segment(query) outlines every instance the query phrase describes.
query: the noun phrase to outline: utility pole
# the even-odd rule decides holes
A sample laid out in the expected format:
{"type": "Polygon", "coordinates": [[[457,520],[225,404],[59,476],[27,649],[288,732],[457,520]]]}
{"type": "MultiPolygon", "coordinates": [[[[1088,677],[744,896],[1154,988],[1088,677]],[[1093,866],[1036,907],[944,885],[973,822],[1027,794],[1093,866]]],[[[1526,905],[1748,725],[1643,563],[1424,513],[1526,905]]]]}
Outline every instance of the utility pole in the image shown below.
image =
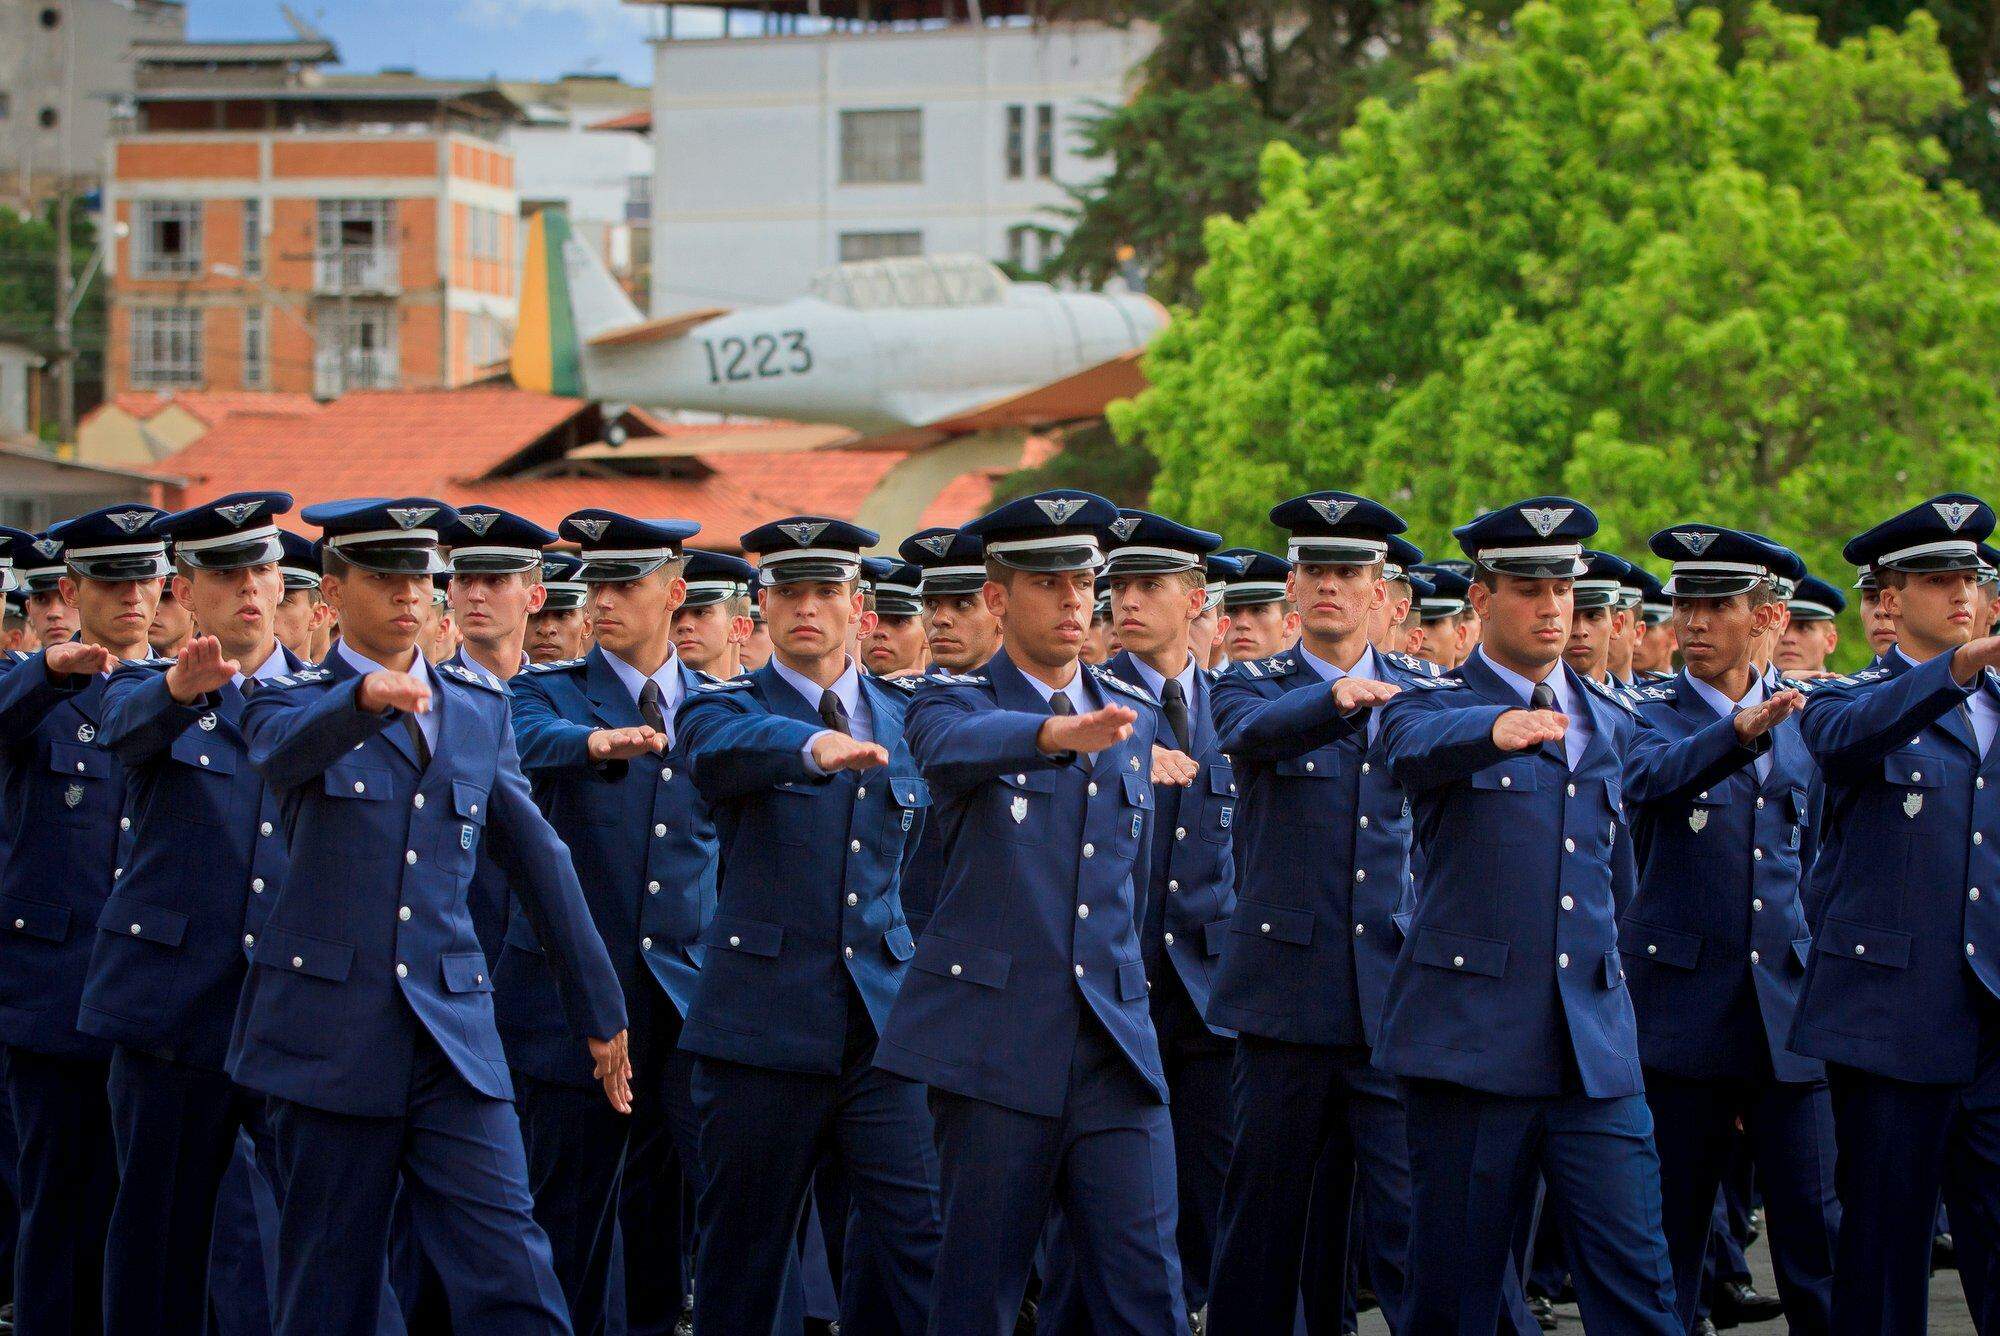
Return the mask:
{"type": "Polygon", "coordinates": [[[53,333],[55,344],[55,407],[60,442],[67,446],[74,442],[76,425],[75,404],[75,362],[71,294],[72,283],[71,224],[72,196],[65,163],[65,171],[58,179],[54,213],[56,234],[55,243],[54,308],[53,333]]]}

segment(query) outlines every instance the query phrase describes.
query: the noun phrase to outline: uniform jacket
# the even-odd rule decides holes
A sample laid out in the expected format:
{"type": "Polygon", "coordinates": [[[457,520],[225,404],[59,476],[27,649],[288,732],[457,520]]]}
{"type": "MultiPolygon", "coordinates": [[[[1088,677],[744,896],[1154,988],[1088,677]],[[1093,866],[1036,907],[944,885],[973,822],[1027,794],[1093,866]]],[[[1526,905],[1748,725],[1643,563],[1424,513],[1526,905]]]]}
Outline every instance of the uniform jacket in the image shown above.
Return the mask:
{"type": "Polygon", "coordinates": [[[279,793],[292,864],[256,945],[230,1045],[230,1073],[251,1089],[334,1112],[386,1117],[404,1113],[420,1023],[472,1089],[495,1098],[511,1098],[512,1083],[493,1021],[493,978],[466,907],[469,882],[483,853],[495,858],[556,964],[563,1005],[574,1033],[605,1039],[626,1028],[618,981],[592,924],[567,851],[536,807],[519,766],[505,689],[491,676],[444,664],[431,669],[439,731],[430,762],[423,770],[400,713],[368,714],[355,706],[360,673],[337,652],[323,666],[274,681],[250,697],[242,719],[252,761],[279,793]]]}
{"type": "Polygon", "coordinates": [[[1070,1077],[1068,1057],[1087,1008],[1163,1103],[1166,1093],[1138,933],[1149,870],[1154,797],[1150,750],[1163,722],[1149,695],[1098,667],[1083,666],[1094,708],[1113,701],[1138,709],[1131,737],[1094,755],[1043,755],[1034,740],[1050,713],[1046,702],[1002,650],[979,673],[920,680],[909,723],[910,744],[937,797],[946,856],[940,898],[878,1051],[878,1065],[932,1086],[1044,1117],[1062,1113],[1070,1077]]]}
{"type": "MultiPolygon", "coordinates": [[[[907,921],[915,938],[921,938],[937,902],[943,875],[945,855],[941,823],[935,819],[925,820],[915,852],[905,864],[901,889],[901,897],[907,921]]],[[[952,676],[947,670],[933,664],[924,673],[924,677],[939,678],[952,676]]]]}
{"type": "MultiPolygon", "coordinates": [[[[1189,702],[1190,756],[1199,763],[1200,770],[1191,786],[1156,786],[1148,886],[1140,941],[1148,978],[1157,978],[1170,962],[1198,1012],[1206,1016],[1235,902],[1235,867],[1232,852],[1238,782],[1231,760],[1220,748],[1213,712],[1214,677],[1199,668],[1193,675],[1194,695],[1189,702]]],[[[1121,680],[1140,686],[1145,681],[1131,655],[1123,650],[1104,666],[1121,680]]],[[[1158,740],[1161,746],[1176,746],[1163,715],[1158,740]]],[[[1228,1033],[1219,1023],[1211,1028],[1228,1033]]]]}
{"type": "MultiPolygon", "coordinates": [[[[587,756],[587,737],[596,730],[641,726],[639,708],[600,647],[583,658],[528,668],[510,683],[515,728],[523,766],[540,807],[569,848],[592,916],[624,989],[635,1049],[652,1042],[672,1043],[680,1027],[660,1006],[684,1016],[694,994],[701,953],[698,938],[715,905],[716,829],[678,753],[596,763],[587,756]]],[[[496,1014],[512,1065],[542,1080],[593,1085],[588,1057],[562,1021],[552,973],[528,915],[516,913],[497,967],[496,1014]]],[[[687,694],[714,679],[676,663],[687,694]]]]}
{"type": "MultiPolygon", "coordinates": [[[[489,963],[497,969],[501,947],[508,923],[511,895],[504,873],[491,859],[481,857],[468,890],[468,908],[472,918],[476,937],[489,963]]],[[[462,647],[445,662],[486,677],[487,670],[470,660],[462,647]]]]}
{"type": "MultiPolygon", "coordinates": [[[[1300,1043],[1351,1045],[1375,1043],[1401,935],[1393,917],[1406,900],[1410,881],[1411,812],[1408,798],[1367,738],[1368,711],[1342,718],[1331,687],[1303,657],[1297,644],[1275,657],[1240,663],[1224,674],[1214,693],[1222,747],[1234,760],[1243,799],[1238,818],[1239,884],[1210,1021],[1248,1033],[1300,1043]]],[[[1377,651],[1373,657],[1384,680],[1410,691],[1412,682],[1435,680],[1418,659],[1377,651]]]]}
{"type": "Polygon", "coordinates": [[[879,1034],[914,950],[899,898],[901,868],[915,849],[931,796],[903,738],[911,679],[859,678],[873,719],[873,738],[891,755],[888,767],[816,777],[801,754],[809,739],[825,727],[815,707],[768,665],[743,677],[703,684],[683,700],[676,719],[677,750],[713,814],[720,845],[716,907],[701,940],[706,949],[681,1038],[681,1048],[697,1054],[781,1070],[831,1074],[842,1070],[847,1031],[847,983],[858,991],[879,1034]]]}
{"type": "Polygon", "coordinates": [[[14,660],[0,677],[0,818],[9,828],[11,849],[0,879],[0,932],[8,936],[0,956],[0,1042],[37,1053],[76,1058],[108,1058],[109,1043],[76,1027],[95,930],[130,836],[119,829],[126,793],[126,767],[100,740],[108,677],[68,675],[51,680],[41,652],[14,660]]]}
{"type": "MultiPolygon", "coordinates": [[[[235,1012],[255,940],[283,884],[288,860],[277,797],[251,762],[241,727],[245,696],[233,683],[188,706],[172,698],[165,677],[174,660],[158,658],[126,663],[107,682],[99,742],[125,764],[130,797],[121,824],[131,840],[123,871],[99,917],[77,1025],[85,1032],[212,1071],[223,1071],[235,1012]]],[[[281,645],[273,649],[288,673],[305,665],[281,645]]]]}
{"type": "Polygon", "coordinates": [[[1636,687],[1639,714],[1652,727],[1640,730],[1625,760],[1624,795],[1638,867],[1638,892],[1621,926],[1621,940],[1639,1031],[1641,1056],[1647,1065],[1686,1079],[1762,1078],[1796,1082],[1820,1079],[1823,1065],[1786,1047],[1811,944],[1800,893],[1802,868],[1810,865],[1813,765],[1794,719],[1783,722],[1754,750],[1738,743],[1731,718],[1718,714],[1681,673],[1667,684],[1636,687]],[[1768,777],[1758,780],[1755,761],[1769,753],[1768,777]]]}
{"type": "MultiPolygon", "coordinates": [[[[1912,668],[1892,650],[1883,668],[1811,683],[1800,730],[1824,778],[1824,830],[1812,880],[1814,943],[1790,1044],[1802,1053],[1910,1082],[1963,1082],[1973,1079],[1981,1031],[1980,1014],[2000,989],[2000,746],[1978,757],[1971,726],[1959,707],[1972,694],[1952,679],[1949,653],[1912,668]]],[[[2000,693],[2000,681],[1988,673],[1977,689],[2000,693]]]]}
{"type": "Polygon", "coordinates": [[[1633,1010],[1619,953],[1617,923],[1633,885],[1631,842],[1621,817],[1622,757],[1642,723],[1628,708],[1563,665],[1574,699],[1591,713],[1592,737],[1574,772],[1566,766],[1564,740],[1520,753],[1503,752],[1490,739],[1500,714],[1524,707],[1510,686],[1476,655],[1458,670],[1405,691],[1383,707],[1377,747],[1413,801],[1419,841],[1426,850],[1423,882],[1417,888],[1410,937],[1391,978],[1375,1063],[1402,1076],[1437,1079],[1508,1096],[1548,1096],[1564,1090],[1565,1050],[1573,1055],[1585,1095],[1600,1099],[1643,1091],[1633,1010]]]}

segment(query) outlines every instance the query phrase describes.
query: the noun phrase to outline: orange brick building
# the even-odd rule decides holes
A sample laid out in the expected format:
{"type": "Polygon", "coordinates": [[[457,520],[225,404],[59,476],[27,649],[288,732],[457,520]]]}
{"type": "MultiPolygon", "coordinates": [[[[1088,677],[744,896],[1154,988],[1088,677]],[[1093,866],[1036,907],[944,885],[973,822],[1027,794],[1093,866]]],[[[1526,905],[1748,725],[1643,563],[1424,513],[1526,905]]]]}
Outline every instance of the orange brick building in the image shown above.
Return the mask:
{"type": "Polygon", "coordinates": [[[496,86],[394,75],[342,76],[320,70],[338,57],[329,42],[177,42],[139,45],[134,113],[107,145],[107,207],[116,241],[111,255],[107,393],[176,389],[293,391],[328,398],[359,388],[435,388],[463,384],[506,356],[516,319],[518,197],[512,156],[496,138],[521,112],[496,86]]]}

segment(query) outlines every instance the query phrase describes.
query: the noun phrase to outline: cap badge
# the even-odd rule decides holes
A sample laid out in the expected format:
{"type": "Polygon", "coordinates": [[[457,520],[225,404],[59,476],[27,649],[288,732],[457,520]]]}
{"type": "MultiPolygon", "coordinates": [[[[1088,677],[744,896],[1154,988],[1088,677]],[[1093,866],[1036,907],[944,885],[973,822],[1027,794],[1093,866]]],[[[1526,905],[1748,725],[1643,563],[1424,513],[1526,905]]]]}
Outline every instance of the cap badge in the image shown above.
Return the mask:
{"type": "Polygon", "coordinates": [[[264,504],[261,500],[215,506],[215,513],[231,526],[240,526],[264,504]]]}
{"type": "Polygon", "coordinates": [[[569,522],[593,542],[601,539],[608,528],[610,521],[600,518],[590,519],[573,519],[569,522]]]}
{"type": "Polygon", "coordinates": [[[1082,509],[1086,503],[1082,498],[1055,498],[1053,499],[1037,499],[1036,504],[1054,524],[1064,524],[1070,516],[1082,509]]]}
{"type": "Polygon", "coordinates": [[[1335,500],[1308,498],[1308,503],[1328,525],[1338,524],[1358,504],[1352,500],[1335,500]]]}
{"type": "Polygon", "coordinates": [[[1523,518],[1535,531],[1539,536],[1546,538],[1553,534],[1557,528],[1573,514],[1573,507],[1522,507],[1519,512],[1523,518]]]}
{"type": "Polygon", "coordinates": [[[462,523],[476,535],[484,536],[499,517],[497,512],[462,512],[459,517],[462,523]]]}
{"type": "Polygon", "coordinates": [[[1956,533],[1974,513],[1977,508],[1975,504],[1951,502],[1933,502],[1933,507],[1950,530],[1956,533]]]}
{"type": "Polygon", "coordinates": [[[436,507],[392,507],[387,510],[387,514],[401,529],[410,530],[438,513],[436,507]]]}
{"type": "Polygon", "coordinates": [[[46,559],[53,559],[61,551],[62,545],[61,541],[52,539],[42,539],[33,543],[33,549],[46,559]]]}
{"type": "Polygon", "coordinates": [[[1706,552],[1719,535],[1713,532],[1682,532],[1675,535],[1676,540],[1692,554],[1698,556],[1706,552]]]}
{"type": "Polygon", "coordinates": [[[935,556],[941,558],[945,556],[953,540],[954,535],[946,534],[938,534],[916,540],[918,546],[935,556]]]}
{"type": "Polygon", "coordinates": [[[1122,517],[1111,524],[1110,528],[1120,541],[1129,541],[1140,521],[1135,517],[1122,517]]]}
{"type": "Polygon", "coordinates": [[[801,522],[779,524],[779,529],[789,537],[802,546],[808,546],[815,540],[830,526],[827,522],[801,522]]]}
{"type": "Polygon", "coordinates": [[[154,517],[149,512],[139,511],[114,512],[107,516],[122,532],[128,535],[135,533],[154,517]]]}

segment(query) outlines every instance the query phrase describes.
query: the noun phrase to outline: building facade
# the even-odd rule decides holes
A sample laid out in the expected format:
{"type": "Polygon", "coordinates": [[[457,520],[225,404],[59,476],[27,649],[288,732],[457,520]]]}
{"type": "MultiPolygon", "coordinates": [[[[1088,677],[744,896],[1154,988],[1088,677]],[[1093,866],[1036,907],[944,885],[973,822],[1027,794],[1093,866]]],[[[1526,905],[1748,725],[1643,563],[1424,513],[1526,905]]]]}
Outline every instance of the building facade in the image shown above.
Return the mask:
{"type": "Polygon", "coordinates": [[[505,83],[502,88],[523,107],[523,121],[507,128],[502,139],[515,158],[523,214],[546,205],[562,205],[568,212],[572,234],[591,246],[641,306],[645,306],[653,162],[648,89],[629,85],[609,75],[571,74],[545,83],[505,83]]]}
{"type": "Polygon", "coordinates": [[[141,51],[132,116],[107,143],[106,212],[115,240],[107,261],[111,303],[106,360],[107,394],[144,390],[275,390],[331,397],[355,388],[442,387],[465,383],[505,358],[517,312],[519,198],[513,156],[500,139],[520,108],[493,85],[392,76],[322,74],[337,57],[328,42],[161,43],[141,51]]]}
{"type": "MultiPolygon", "coordinates": [[[[1152,30],[1080,23],[1034,24],[1012,17],[974,21],[947,2],[927,21],[768,24],[749,35],[689,37],[665,28],[655,41],[652,313],[662,315],[697,307],[779,302],[803,293],[813,272],[837,262],[916,254],[973,253],[1035,273],[1052,256],[1070,186],[1086,182],[1100,167],[1080,155],[1079,124],[1099,107],[1125,99],[1129,73],[1152,46],[1152,30]]],[[[819,14],[856,7],[825,3],[819,14]]]]}

